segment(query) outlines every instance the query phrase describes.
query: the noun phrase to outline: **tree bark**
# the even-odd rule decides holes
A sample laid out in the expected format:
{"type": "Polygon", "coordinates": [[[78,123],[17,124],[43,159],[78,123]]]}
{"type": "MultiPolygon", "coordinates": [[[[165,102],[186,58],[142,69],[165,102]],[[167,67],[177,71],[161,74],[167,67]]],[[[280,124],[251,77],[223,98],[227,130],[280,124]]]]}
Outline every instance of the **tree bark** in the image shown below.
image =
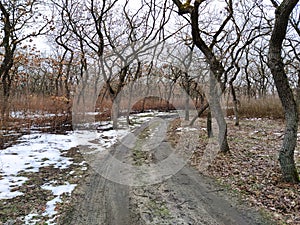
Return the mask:
{"type": "Polygon", "coordinates": [[[8,118],[9,94],[10,96],[11,82],[10,71],[13,65],[14,61],[14,53],[16,49],[16,44],[14,43],[10,43],[12,38],[12,32],[13,28],[11,23],[10,20],[10,14],[2,3],[0,1],[0,10],[2,14],[2,19],[4,23],[3,31],[4,35],[1,45],[1,47],[4,47],[4,56],[0,66],[0,76],[3,94],[2,98],[1,113],[2,119],[6,115],[8,118]]]}
{"type": "Polygon", "coordinates": [[[190,101],[189,103],[190,95],[190,90],[189,90],[190,88],[188,84],[186,84],[187,86],[185,93],[185,121],[189,121],[189,109],[190,107],[189,108],[190,101]]]}
{"type": "Polygon", "coordinates": [[[239,119],[238,104],[239,106],[238,102],[239,102],[236,96],[236,93],[234,88],[233,83],[230,83],[230,89],[232,97],[233,103],[233,109],[235,117],[235,126],[239,126],[239,119]]]}
{"type": "Polygon", "coordinates": [[[208,138],[212,138],[213,136],[212,121],[212,117],[211,112],[209,109],[207,116],[207,132],[208,138]]]}
{"type": "Polygon", "coordinates": [[[280,150],[279,156],[279,160],[284,181],[292,183],[299,183],[299,178],[294,159],[294,152],[297,142],[298,118],[298,114],[296,102],[286,74],[284,68],[284,64],[281,55],[283,41],[285,38],[290,14],[299,1],[300,0],[284,0],[276,10],[275,13],[276,17],[274,26],[269,44],[270,44],[268,56],[268,65],[272,73],[276,88],[284,110],[286,123],[284,139],[283,144],[280,150]]]}
{"type": "Polygon", "coordinates": [[[215,117],[217,122],[218,128],[218,141],[220,146],[220,151],[224,153],[229,152],[229,147],[227,139],[227,124],[225,120],[223,111],[220,102],[221,91],[219,87],[218,83],[214,74],[211,71],[210,76],[210,98],[209,103],[211,111],[213,117],[215,117]]]}
{"type": "Polygon", "coordinates": [[[299,109],[300,103],[300,67],[299,70],[297,72],[298,82],[297,80],[296,95],[296,102],[299,109]]]}

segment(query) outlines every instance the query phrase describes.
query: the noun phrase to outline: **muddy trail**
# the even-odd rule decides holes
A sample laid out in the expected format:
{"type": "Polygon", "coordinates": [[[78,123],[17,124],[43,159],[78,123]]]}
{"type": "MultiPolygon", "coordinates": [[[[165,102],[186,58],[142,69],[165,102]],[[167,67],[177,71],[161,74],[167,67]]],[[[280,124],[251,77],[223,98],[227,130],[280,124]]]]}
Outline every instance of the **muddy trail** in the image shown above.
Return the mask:
{"type": "MultiPolygon", "coordinates": [[[[257,211],[243,204],[229,194],[226,189],[217,185],[215,181],[203,175],[186,163],[179,169],[172,171],[173,174],[163,174],[163,176],[152,176],[153,174],[141,173],[141,170],[130,170],[134,168],[149,168],[153,165],[168,159],[174,149],[163,133],[165,128],[159,120],[144,124],[134,132],[135,136],[130,135],[126,137],[108,153],[92,151],[86,146],[81,146],[85,152],[90,152],[85,157],[90,165],[89,173],[82,183],[74,192],[73,207],[62,218],[59,224],[83,225],[118,225],[167,224],[198,225],[205,224],[210,225],[215,224],[234,225],[275,224],[274,221],[269,221],[257,211]],[[144,151],[152,145],[156,145],[152,150],[144,151]],[[134,166],[124,168],[122,163],[134,166]],[[116,165],[116,160],[121,163],[116,165]]],[[[178,159],[167,161],[171,166],[183,163],[178,159]]],[[[159,169],[153,167],[147,172],[160,173],[159,169]]]]}

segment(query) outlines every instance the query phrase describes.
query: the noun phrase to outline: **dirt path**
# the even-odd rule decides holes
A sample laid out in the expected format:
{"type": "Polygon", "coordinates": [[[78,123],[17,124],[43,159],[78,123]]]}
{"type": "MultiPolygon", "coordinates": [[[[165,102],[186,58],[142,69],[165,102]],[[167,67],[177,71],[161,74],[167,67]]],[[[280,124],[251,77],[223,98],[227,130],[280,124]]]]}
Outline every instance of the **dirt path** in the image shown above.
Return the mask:
{"type": "MultiPolygon", "coordinates": [[[[171,148],[166,142],[162,142],[153,154],[149,160],[148,156],[149,152],[140,152],[131,153],[137,146],[141,148],[140,144],[131,148],[123,146],[115,148],[110,155],[91,155],[89,160],[95,170],[90,169],[90,173],[79,188],[75,191],[75,207],[65,217],[61,224],[82,225],[117,225],[168,224],[197,225],[206,224],[211,225],[216,224],[235,225],[274,224],[274,222],[269,222],[261,217],[258,213],[244,206],[239,205],[228,196],[224,189],[215,184],[215,182],[201,174],[189,165],[185,165],[181,170],[169,179],[156,184],[137,187],[119,184],[102,177],[117,173],[122,173],[118,167],[113,167],[113,163],[110,156],[127,163],[142,163],[141,158],[146,163],[151,163],[151,160],[159,161],[165,159],[170,154],[171,148]],[[108,174],[103,174],[104,170],[108,174]]],[[[142,135],[137,137],[144,140],[151,135],[151,128],[149,131],[149,126],[143,126],[139,131],[143,130],[142,135]]],[[[137,139],[136,143],[141,143],[137,139]]]]}
{"type": "Polygon", "coordinates": [[[261,218],[257,213],[248,209],[244,210],[240,209],[235,205],[236,203],[228,201],[220,192],[224,192],[224,190],[214,185],[209,179],[202,176],[191,168],[185,167],[177,174],[159,186],[153,194],[153,196],[161,196],[166,207],[170,212],[169,219],[162,220],[154,224],[233,224],[245,225],[248,224],[269,224],[261,218]],[[168,223],[169,220],[172,223],[168,223]]]}
{"type": "Polygon", "coordinates": [[[85,184],[78,190],[76,192],[77,199],[75,207],[71,214],[64,220],[62,224],[82,225],[95,224],[127,224],[127,221],[130,221],[129,202],[129,190],[128,186],[121,185],[107,180],[101,176],[97,173],[92,173],[87,179],[85,184]]]}

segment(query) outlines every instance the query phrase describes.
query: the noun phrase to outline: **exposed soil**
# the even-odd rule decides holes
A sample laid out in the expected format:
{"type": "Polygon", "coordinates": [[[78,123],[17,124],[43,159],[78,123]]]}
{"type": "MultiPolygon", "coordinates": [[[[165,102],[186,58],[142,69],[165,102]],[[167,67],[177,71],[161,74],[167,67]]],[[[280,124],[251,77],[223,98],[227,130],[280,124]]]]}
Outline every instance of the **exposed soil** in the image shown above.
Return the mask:
{"type": "MultiPolygon", "coordinates": [[[[194,168],[188,164],[183,167],[179,172],[162,182],[150,185],[140,186],[130,186],[113,182],[104,178],[98,173],[107,170],[107,174],[118,173],[122,172],[109,166],[110,162],[107,156],[98,156],[94,155],[90,157],[91,168],[89,174],[79,187],[75,191],[73,197],[73,206],[61,219],[60,224],[85,225],[126,225],[131,224],[135,225],[144,224],[179,224],[186,225],[190,224],[194,225],[207,224],[237,224],[241,225],[246,224],[276,224],[276,222],[263,217],[258,210],[251,208],[236,198],[224,188],[208,177],[201,174],[194,168]]],[[[111,150],[110,154],[121,161],[139,166],[147,164],[155,163],[164,159],[171,153],[171,148],[167,141],[171,140],[165,140],[152,152],[144,152],[139,155],[137,147],[146,147],[137,145],[132,148],[128,148],[125,146],[117,145],[111,150]],[[146,155],[152,154],[150,158],[146,155]]],[[[145,139],[152,135],[147,126],[140,128],[138,139],[145,139]]],[[[176,132],[177,124],[175,119],[168,128],[169,132],[176,132]]],[[[166,135],[167,139],[176,136],[177,135],[166,135]]],[[[171,144],[176,144],[176,137],[171,144]]]]}

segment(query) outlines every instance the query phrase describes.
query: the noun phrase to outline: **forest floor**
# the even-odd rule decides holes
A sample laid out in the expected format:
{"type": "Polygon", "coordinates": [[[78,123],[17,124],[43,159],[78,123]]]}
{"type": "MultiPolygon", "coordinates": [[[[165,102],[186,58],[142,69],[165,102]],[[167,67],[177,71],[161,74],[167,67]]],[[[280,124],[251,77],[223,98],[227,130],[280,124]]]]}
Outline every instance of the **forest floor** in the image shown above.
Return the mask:
{"type": "MultiPolygon", "coordinates": [[[[205,151],[205,146],[200,146],[190,162],[204,174],[217,180],[219,184],[223,185],[232,193],[236,193],[239,198],[252,206],[260,208],[270,216],[283,224],[300,224],[300,184],[288,184],[282,181],[278,158],[278,154],[281,147],[284,134],[284,121],[277,119],[256,118],[248,119],[243,118],[240,123],[240,126],[234,126],[234,120],[231,119],[227,120],[228,124],[228,141],[231,149],[230,154],[218,154],[214,160],[204,172],[201,168],[201,159],[205,151]]],[[[295,159],[298,171],[300,172],[300,133],[298,133],[298,144],[295,150],[295,159]]],[[[202,119],[202,126],[206,123],[202,119]]]]}
{"type": "MultiPolygon", "coordinates": [[[[33,166],[24,168],[15,175],[20,178],[30,177],[25,183],[15,184],[11,191],[20,195],[0,199],[0,224],[134,224],[284,224],[300,224],[300,185],[291,185],[280,181],[280,172],[277,158],[283,135],[284,124],[281,120],[261,119],[242,119],[239,127],[234,126],[233,120],[228,118],[229,144],[232,151],[228,154],[211,154],[214,144],[210,142],[206,135],[206,120],[201,118],[192,128],[199,138],[194,153],[186,165],[176,174],[155,184],[143,186],[130,186],[117,183],[103,177],[103,171],[112,174],[116,172],[109,167],[97,169],[102,160],[106,160],[101,151],[110,148],[110,154],[121,161],[139,166],[150,164],[165,159],[172,151],[164,144],[169,143],[175,146],[184,131],[180,119],[169,119],[167,137],[151,155],[124,147],[118,148],[118,137],[110,132],[109,122],[102,126],[103,130],[97,130],[103,143],[99,143],[99,136],[82,137],[85,141],[78,141],[78,135],[74,137],[69,133],[65,139],[61,135],[58,140],[59,144],[63,140],[68,144],[69,148],[53,145],[49,147],[56,149],[62,149],[60,157],[47,164],[51,157],[46,158],[41,156],[38,160],[39,164],[37,171],[31,171],[33,166]],[[55,193],[54,187],[66,188],[59,194],[55,193]],[[62,169],[56,166],[63,161],[67,166],[62,169]],[[92,147],[101,144],[103,149],[96,149],[92,147]],[[75,137],[77,143],[72,143],[75,137]],[[48,213],[50,207],[53,213],[48,213]]],[[[139,139],[154,137],[146,126],[140,132],[139,139]]],[[[145,114],[135,117],[138,126],[151,117],[145,114]],[[143,120],[138,121],[138,117],[143,120]]],[[[16,156],[22,154],[8,147],[1,152],[8,151],[4,155],[16,156]]],[[[300,154],[298,146],[295,153],[298,169],[300,169],[300,154]]],[[[39,146],[48,140],[40,140],[41,136],[34,138],[39,146]]],[[[0,181],[6,178],[6,174],[1,171],[0,176],[0,181]]],[[[19,145],[15,142],[12,147],[19,145]]],[[[1,193],[6,191],[0,188],[1,193]]],[[[2,162],[4,169],[6,164],[2,162]]],[[[124,137],[124,133],[119,134],[124,137]]]]}

